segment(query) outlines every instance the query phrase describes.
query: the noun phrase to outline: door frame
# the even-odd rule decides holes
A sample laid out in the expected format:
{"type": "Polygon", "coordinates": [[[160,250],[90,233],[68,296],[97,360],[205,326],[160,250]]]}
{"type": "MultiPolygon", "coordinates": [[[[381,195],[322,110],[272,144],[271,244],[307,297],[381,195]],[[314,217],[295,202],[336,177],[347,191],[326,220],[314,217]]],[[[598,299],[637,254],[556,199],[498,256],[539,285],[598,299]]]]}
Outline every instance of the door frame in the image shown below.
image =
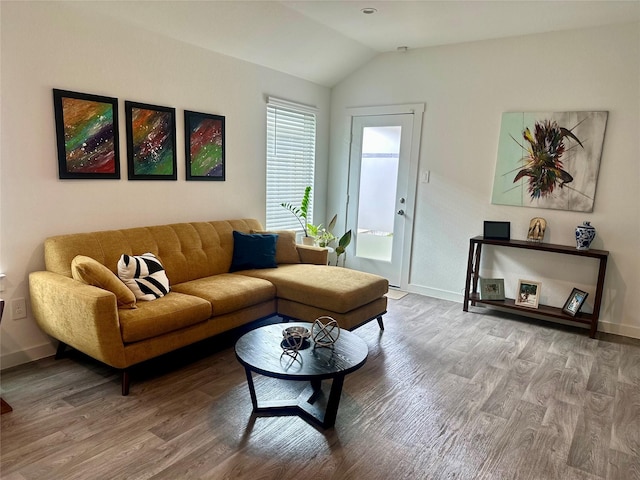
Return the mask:
{"type": "MultiPolygon", "coordinates": [[[[406,104],[363,107],[352,107],[345,109],[348,116],[349,136],[351,140],[354,117],[367,116],[377,116],[407,114],[413,114],[413,127],[411,143],[410,161],[409,165],[404,228],[404,238],[401,265],[400,288],[406,290],[409,284],[412,249],[413,231],[415,220],[415,207],[417,191],[420,149],[422,134],[422,123],[425,106],[423,102],[413,104],[406,104]]],[[[351,170],[351,164],[353,160],[349,153],[349,173],[351,170]]],[[[349,206],[349,197],[353,192],[348,192],[347,202],[349,206]]],[[[347,190],[351,179],[347,178],[347,190]]]]}

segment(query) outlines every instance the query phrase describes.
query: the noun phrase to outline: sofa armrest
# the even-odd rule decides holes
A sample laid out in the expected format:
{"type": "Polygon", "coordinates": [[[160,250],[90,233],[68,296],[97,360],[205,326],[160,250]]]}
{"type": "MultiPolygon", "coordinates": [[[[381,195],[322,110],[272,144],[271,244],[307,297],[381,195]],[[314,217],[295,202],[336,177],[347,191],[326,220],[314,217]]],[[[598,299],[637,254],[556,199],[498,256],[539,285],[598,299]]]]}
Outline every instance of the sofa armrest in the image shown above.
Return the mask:
{"type": "Polygon", "coordinates": [[[323,265],[328,265],[328,249],[320,247],[296,244],[301,263],[323,265]]]}
{"type": "Polygon", "coordinates": [[[98,360],[117,368],[127,367],[119,321],[116,297],[113,293],[94,286],[87,285],[68,277],[48,271],[40,271],[29,274],[29,282],[32,310],[36,321],[42,330],[49,335],[98,360]]]}

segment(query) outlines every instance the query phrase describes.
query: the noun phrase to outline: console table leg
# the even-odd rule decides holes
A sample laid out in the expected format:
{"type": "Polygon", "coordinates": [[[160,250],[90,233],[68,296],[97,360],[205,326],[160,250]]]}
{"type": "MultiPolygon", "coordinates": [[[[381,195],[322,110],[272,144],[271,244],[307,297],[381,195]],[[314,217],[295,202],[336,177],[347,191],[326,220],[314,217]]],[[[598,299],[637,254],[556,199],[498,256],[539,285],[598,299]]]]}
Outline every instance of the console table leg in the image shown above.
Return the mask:
{"type": "Polygon", "coordinates": [[[465,282],[465,291],[464,296],[463,311],[467,312],[470,299],[471,285],[471,277],[473,274],[474,253],[476,246],[472,239],[470,242],[468,255],[467,270],[465,282]]]}
{"type": "Polygon", "coordinates": [[[598,320],[596,319],[592,321],[590,328],[590,332],[589,334],[590,338],[596,338],[597,328],[598,320]]]}

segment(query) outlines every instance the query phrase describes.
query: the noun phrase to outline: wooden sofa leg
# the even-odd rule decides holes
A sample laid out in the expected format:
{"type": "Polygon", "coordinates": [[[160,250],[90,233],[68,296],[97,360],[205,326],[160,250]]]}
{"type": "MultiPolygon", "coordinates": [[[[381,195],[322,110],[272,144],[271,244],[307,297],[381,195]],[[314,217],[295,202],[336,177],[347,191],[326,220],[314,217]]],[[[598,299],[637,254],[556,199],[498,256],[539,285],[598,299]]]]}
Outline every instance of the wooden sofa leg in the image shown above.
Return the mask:
{"type": "Polygon", "coordinates": [[[129,394],[129,390],[130,382],[129,373],[127,369],[123,369],[121,372],[122,395],[122,396],[126,396],[129,394]]]}
{"type": "Polygon", "coordinates": [[[64,358],[65,350],[67,346],[64,342],[60,341],[59,341],[55,356],[55,359],[58,360],[62,358],[64,358]]]}
{"type": "Polygon", "coordinates": [[[378,316],[377,319],[378,325],[379,323],[380,330],[384,330],[384,327],[383,320],[382,316],[378,316]]]}

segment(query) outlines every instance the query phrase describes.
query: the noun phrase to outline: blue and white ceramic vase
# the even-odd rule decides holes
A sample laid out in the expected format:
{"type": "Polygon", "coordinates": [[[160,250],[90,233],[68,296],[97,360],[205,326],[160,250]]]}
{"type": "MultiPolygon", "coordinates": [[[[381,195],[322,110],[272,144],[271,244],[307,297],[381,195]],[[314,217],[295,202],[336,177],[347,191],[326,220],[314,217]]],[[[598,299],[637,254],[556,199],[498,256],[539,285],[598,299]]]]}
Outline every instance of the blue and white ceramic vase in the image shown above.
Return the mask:
{"type": "Polygon", "coordinates": [[[575,235],[576,235],[577,250],[588,250],[592,242],[596,235],[596,229],[592,226],[591,226],[589,221],[585,221],[583,224],[576,227],[575,235]]]}

